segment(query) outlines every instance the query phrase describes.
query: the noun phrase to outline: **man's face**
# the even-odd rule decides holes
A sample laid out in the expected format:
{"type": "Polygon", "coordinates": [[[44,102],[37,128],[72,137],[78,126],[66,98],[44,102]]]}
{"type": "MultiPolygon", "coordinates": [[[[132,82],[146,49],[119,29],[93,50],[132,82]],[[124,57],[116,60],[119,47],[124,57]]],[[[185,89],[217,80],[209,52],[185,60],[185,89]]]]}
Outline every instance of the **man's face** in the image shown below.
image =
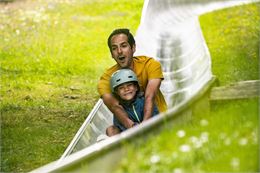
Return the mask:
{"type": "Polygon", "coordinates": [[[133,59],[133,55],[135,51],[135,45],[131,48],[130,44],[128,43],[128,39],[126,35],[124,34],[116,34],[118,35],[114,35],[111,39],[111,45],[112,47],[111,52],[112,56],[121,68],[132,68],[133,64],[132,65],[133,59]]]}

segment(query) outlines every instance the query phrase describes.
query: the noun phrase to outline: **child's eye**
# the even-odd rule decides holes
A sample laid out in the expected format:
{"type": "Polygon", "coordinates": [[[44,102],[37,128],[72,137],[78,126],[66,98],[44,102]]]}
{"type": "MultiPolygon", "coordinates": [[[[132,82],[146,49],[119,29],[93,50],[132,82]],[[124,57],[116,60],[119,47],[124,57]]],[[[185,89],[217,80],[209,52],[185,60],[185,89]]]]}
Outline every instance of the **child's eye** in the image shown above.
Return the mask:
{"type": "Polygon", "coordinates": [[[119,90],[123,89],[123,86],[119,86],[118,89],[119,90]]]}

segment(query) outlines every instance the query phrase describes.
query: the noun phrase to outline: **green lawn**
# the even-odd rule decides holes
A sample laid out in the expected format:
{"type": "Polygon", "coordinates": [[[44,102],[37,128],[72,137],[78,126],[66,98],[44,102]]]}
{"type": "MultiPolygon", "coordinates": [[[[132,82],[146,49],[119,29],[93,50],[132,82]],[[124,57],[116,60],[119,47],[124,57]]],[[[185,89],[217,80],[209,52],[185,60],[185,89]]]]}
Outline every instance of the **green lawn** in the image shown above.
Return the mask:
{"type": "MultiPolygon", "coordinates": [[[[107,37],[114,28],[121,27],[128,27],[135,33],[139,23],[143,1],[139,0],[128,1],[124,0],[87,0],[83,1],[33,0],[32,1],[0,6],[0,52],[1,94],[1,172],[26,172],[55,160],[59,158],[93,107],[98,98],[96,84],[101,73],[114,62],[110,56],[106,43],[107,37]]],[[[211,112],[210,116],[197,115],[191,122],[184,122],[156,137],[150,142],[139,146],[141,151],[135,152],[136,146],[129,146],[129,155],[125,157],[118,172],[161,172],[165,171],[174,172],[212,172],[221,171],[230,172],[257,171],[259,166],[259,139],[258,112],[259,103],[257,99],[250,99],[225,102],[215,102],[211,104],[211,112]]],[[[259,79],[259,40],[260,22],[259,13],[260,9],[259,5],[249,5],[220,11],[205,15],[200,18],[204,34],[212,56],[212,66],[213,72],[218,78],[220,85],[225,85],[237,81],[259,79]]]]}
{"type": "Polygon", "coordinates": [[[114,62],[111,57],[106,43],[108,35],[117,27],[129,27],[134,34],[139,24],[143,0],[130,1],[126,0],[94,0],[76,1],[32,0],[7,4],[0,4],[0,47],[1,101],[1,172],[26,172],[58,159],[64,151],[98,99],[98,94],[96,90],[98,80],[103,71],[114,62]]]}

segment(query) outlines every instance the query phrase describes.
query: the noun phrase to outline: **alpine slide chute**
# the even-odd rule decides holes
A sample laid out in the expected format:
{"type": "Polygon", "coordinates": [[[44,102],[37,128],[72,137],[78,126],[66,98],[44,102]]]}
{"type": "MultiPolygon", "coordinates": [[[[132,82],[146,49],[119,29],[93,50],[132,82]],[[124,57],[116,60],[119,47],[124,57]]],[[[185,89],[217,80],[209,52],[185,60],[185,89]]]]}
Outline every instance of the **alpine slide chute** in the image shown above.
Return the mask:
{"type": "Polygon", "coordinates": [[[140,139],[144,139],[150,136],[174,125],[178,118],[185,115],[191,116],[195,107],[200,106],[208,93],[215,79],[211,71],[211,58],[200,27],[199,20],[199,16],[205,13],[216,10],[242,4],[254,2],[258,0],[145,0],[142,12],[141,21],[135,36],[137,47],[136,55],[145,55],[153,57],[161,62],[165,78],[161,85],[161,89],[166,99],[168,106],[168,111],[122,133],[118,135],[99,141],[105,133],[105,128],[112,124],[112,114],[100,99],[96,104],[80,128],[60,159],[37,169],[33,170],[32,173],[63,172],[113,172],[117,164],[126,153],[125,144],[134,143],[140,139]]]}

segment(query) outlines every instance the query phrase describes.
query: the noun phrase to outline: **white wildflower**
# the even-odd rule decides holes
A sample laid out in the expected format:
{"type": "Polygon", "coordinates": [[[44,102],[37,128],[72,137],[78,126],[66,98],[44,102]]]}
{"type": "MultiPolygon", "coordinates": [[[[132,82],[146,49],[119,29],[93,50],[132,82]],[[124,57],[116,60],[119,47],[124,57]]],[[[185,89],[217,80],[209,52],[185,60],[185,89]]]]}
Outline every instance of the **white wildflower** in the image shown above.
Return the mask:
{"type": "Polygon", "coordinates": [[[224,144],[227,146],[231,144],[231,142],[230,138],[226,138],[224,141],[224,144]]]}
{"type": "Polygon", "coordinates": [[[15,31],[17,35],[20,35],[20,30],[16,29],[18,30],[15,31]]]}
{"type": "Polygon", "coordinates": [[[152,155],[150,159],[150,162],[153,164],[155,164],[159,162],[160,160],[160,156],[156,155],[152,155]]]}
{"type": "Polygon", "coordinates": [[[200,138],[202,142],[203,143],[208,142],[208,138],[209,134],[208,132],[202,132],[200,138]]]}
{"type": "Polygon", "coordinates": [[[200,122],[200,125],[203,126],[207,126],[208,125],[208,121],[206,119],[202,119],[200,122]]]}
{"type": "Polygon", "coordinates": [[[45,12],[45,8],[44,7],[40,7],[39,10],[41,12],[45,12]]]}
{"type": "Polygon", "coordinates": [[[180,130],[177,132],[177,136],[181,138],[185,136],[186,134],[184,130],[180,130]]]}
{"type": "Polygon", "coordinates": [[[201,148],[203,144],[202,142],[203,141],[194,136],[193,136],[189,138],[191,139],[190,140],[194,147],[197,148],[201,148]]]}
{"type": "Polygon", "coordinates": [[[200,140],[198,140],[195,144],[194,142],[194,147],[197,148],[201,148],[203,144],[204,143],[200,140]]]}
{"type": "Polygon", "coordinates": [[[22,22],[21,25],[22,27],[26,26],[26,22],[22,22]]]}
{"type": "Polygon", "coordinates": [[[42,105],[41,106],[40,104],[40,108],[43,109],[46,107],[42,105]]]}
{"type": "Polygon", "coordinates": [[[239,141],[239,145],[243,146],[247,145],[248,141],[247,138],[241,138],[239,141]]]}
{"type": "Polygon", "coordinates": [[[26,21],[27,18],[24,16],[22,16],[18,19],[21,21],[26,21]]]}
{"type": "Polygon", "coordinates": [[[230,164],[233,169],[235,169],[239,167],[240,163],[240,162],[239,158],[232,158],[230,164]]]}
{"type": "Polygon", "coordinates": [[[180,168],[175,168],[173,171],[173,173],[182,173],[184,171],[180,168]]]}
{"type": "Polygon", "coordinates": [[[192,136],[189,138],[192,143],[196,143],[199,139],[195,136],[192,136]]]}
{"type": "Polygon", "coordinates": [[[3,27],[5,26],[0,24],[0,29],[3,30],[4,30],[5,27],[3,27]]]}
{"type": "Polygon", "coordinates": [[[192,149],[191,148],[190,146],[185,144],[185,145],[180,146],[180,148],[179,148],[181,152],[188,152],[192,149]]]}

